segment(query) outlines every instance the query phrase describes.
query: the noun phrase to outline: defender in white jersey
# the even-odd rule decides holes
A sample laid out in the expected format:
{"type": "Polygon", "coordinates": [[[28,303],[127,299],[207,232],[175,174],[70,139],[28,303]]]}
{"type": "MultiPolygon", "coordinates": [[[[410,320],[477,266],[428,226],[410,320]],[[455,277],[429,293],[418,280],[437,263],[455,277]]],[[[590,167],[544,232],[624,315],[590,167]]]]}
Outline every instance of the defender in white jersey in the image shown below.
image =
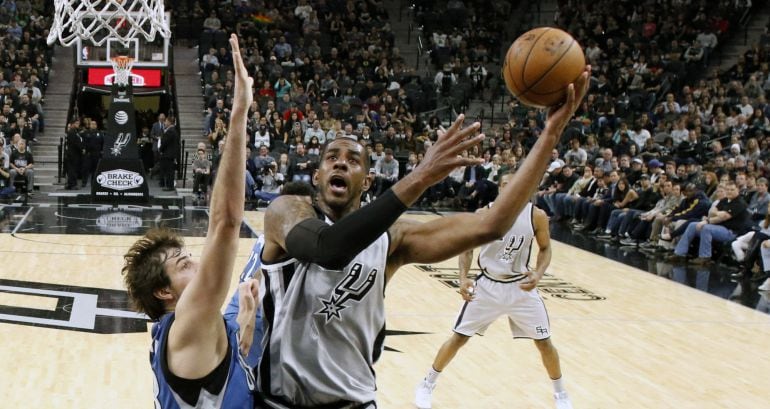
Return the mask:
{"type": "Polygon", "coordinates": [[[420,224],[398,217],[432,185],[442,180],[456,167],[477,165],[479,161],[461,154],[484,138],[478,134],[479,122],[462,129],[462,114],[447,131],[441,130],[437,140],[427,151],[422,162],[411,172],[371,203],[361,208],[361,196],[371,185],[368,160],[363,146],[348,138],[337,138],[325,146],[312,182],[319,188],[312,204],[301,198],[283,195],[271,203],[264,217],[265,243],[261,256],[266,290],[263,301],[265,329],[264,348],[258,372],[259,395],[257,408],[376,408],[376,380],[372,365],[381,355],[385,327],[384,298],[385,284],[403,264],[438,262],[503,236],[535,189],[544,172],[547,159],[587,90],[590,66],[568,90],[564,104],[551,109],[545,128],[507,189],[500,191],[495,207],[483,214],[457,214],[420,224]]]}
{"type": "MultiPolygon", "coordinates": [[[[465,302],[454,325],[452,336],[442,345],[427,376],[417,387],[415,401],[417,407],[423,409],[431,408],[432,391],[435,387],[437,378],[471,336],[484,333],[491,323],[502,316],[507,316],[513,338],[530,338],[534,340],[548,374],[553,382],[556,405],[558,409],[572,409],[571,403],[564,389],[558,354],[550,339],[551,329],[545,306],[535,287],[550,263],[551,253],[548,218],[544,211],[528,203],[502,238],[481,246],[478,258],[478,264],[481,271],[474,284],[467,276],[473,255],[472,249],[459,256],[461,294],[465,302]],[[536,239],[539,249],[535,270],[529,268],[529,263],[532,244],[536,239]]],[[[501,190],[510,182],[512,174],[506,174],[500,177],[501,190]]]]}

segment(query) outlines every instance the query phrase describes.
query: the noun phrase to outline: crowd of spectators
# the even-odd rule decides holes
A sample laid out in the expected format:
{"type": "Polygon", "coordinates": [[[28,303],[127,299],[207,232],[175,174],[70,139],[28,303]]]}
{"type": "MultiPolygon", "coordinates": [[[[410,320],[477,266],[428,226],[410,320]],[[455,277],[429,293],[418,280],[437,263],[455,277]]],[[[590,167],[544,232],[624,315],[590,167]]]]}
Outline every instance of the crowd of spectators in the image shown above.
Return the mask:
{"type": "MultiPolygon", "coordinates": [[[[621,245],[629,245],[652,252],[670,252],[673,262],[692,254],[694,262],[703,264],[732,251],[724,244],[761,228],[768,211],[767,175],[770,106],[765,95],[770,86],[767,56],[770,34],[749,50],[736,66],[724,72],[706,70],[719,54],[719,44],[729,38],[749,5],[741,1],[693,2],[670,0],[643,2],[601,0],[593,2],[561,1],[554,23],[573,33],[584,48],[593,72],[590,91],[552,158],[536,200],[553,217],[553,223],[568,223],[572,228],[621,245]]],[[[424,82],[406,66],[393,42],[387,15],[380,1],[298,1],[295,5],[260,8],[250,1],[222,11],[193,1],[192,6],[203,19],[204,33],[199,44],[202,85],[207,108],[202,130],[209,143],[198,147],[198,191],[216,174],[217,154],[226,139],[232,84],[232,64],[223,33],[235,29],[244,39],[249,69],[255,80],[257,97],[250,112],[249,195],[269,202],[285,180],[309,181],[323,145],[332,138],[349,137],[363,142],[372,161],[373,188],[366,196],[374,197],[415,167],[436,137],[442,122],[434,116],[423,119],[424,106],[414,101],[414,87],[441,97],[446,85],[450,94],[464,82],[472,95],[490,84],[484,68],[499,61],[503,20],[491,18],[513,8],[513,2],[495,2],[495,7],[483,7],[485,2],[451,1],[441,7],[425,6],[416,12],[430,37],[436,77],[424,82]]],[[[485,127],[486,141],[466,154],[485,158],[482,165],[458,170],[424,194],[419,206],[473,210],[495,199],[498,175],[514,168],[525,157],[544,125],[544,113],[510,102],[507,122],[485,127]]],[[[750,276],[763,235],[752,241],[743,238],[746,268],[742,274],[750,276]]],[[[766,269],[760,262],[759,278],[766,269]]]]}
{"type": "Polygon", "coordinates": [[[18,177],[23,177],[26,182],[26,188],[31,190],[34,184],[34,160],[32,154],[32,147],[37,141],[38,134],[44,132],[45,126],[43,107],[53,49],[46,44],[49,22],[47,9],[53,6],[41,0],[1,0],[0,5],[0,197],[10,195],[14,190],[14,183],[18,177]]]}

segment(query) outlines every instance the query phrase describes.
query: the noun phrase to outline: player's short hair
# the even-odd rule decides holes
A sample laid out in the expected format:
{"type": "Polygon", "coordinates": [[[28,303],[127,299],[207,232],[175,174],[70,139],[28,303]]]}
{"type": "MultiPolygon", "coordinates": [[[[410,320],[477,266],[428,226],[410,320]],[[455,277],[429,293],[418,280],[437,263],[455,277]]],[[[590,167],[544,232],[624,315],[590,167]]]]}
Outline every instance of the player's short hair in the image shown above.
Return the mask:
{"type": "Polygon", "coordinates": [[[341,139],[335,139],[325,144],[322,151],[321,150],[320,157],[322,158],[324,157],[328,149],[331,145],[337,141],[346,141],[358,144],[364,147],[364,151],[361,156],[363,161],[362,166],[365,169],[369,168],[371,164],[371,159],[367,153],[365,149],[367,145],[357,141],[357,140],[350,138],[345,138],[341,139]]]}
{"type": "Polygon", "coordinates": [[[164,303],[154,295],[155,291],[170,285],[170,280],[164,269],[164,263],[166,259],[166,252],[170,249],[182,249],[184,245],[183,238],[172,231],[164,228],[157,228],[150,230],[141,238],[134,243],[124,256],[124,265],[121,271],[131,301],[137,311],[147,314],[153,321],[157,321],[167,311],[164,303]]]}

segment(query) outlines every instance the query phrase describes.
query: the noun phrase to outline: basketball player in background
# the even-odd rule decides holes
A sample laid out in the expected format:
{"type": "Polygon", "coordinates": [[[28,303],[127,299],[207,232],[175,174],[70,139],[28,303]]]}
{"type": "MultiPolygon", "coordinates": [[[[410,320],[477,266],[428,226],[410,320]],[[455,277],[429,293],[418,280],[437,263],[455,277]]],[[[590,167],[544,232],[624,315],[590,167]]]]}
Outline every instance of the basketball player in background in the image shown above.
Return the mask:
{"type": "Polygon", "coordinates": [[[542,177],[551,152],[587,90],[590,66],[570,88],[563,106],[551,108],[545,128],[513,179],[501,192],[494,207],[481,214],[459,214],[423,223],[397,219],[429,187],[442,180],[456,167],[481,163],[459,154],[483,140],[483,135],[475,136],[479,123],[462,128],[464,118],[461,114],[448,130],[439,132],[437,141],[426,153],[420,165],[371,203],[360,208],[361,193],[370,188],[372,181],[365,149],[354,140],[340,138],[328,143],[321,155],[319,167],[312,177],[318,191],[312,205],[303,198],[283,195],[271,203],[265,215],[265,243],[262,252],[263,279],[266,290],[263,300],[266,327],[263,353],[258,370],[259,408],[376,408],[376,385],[373,365],[382,353],[385,330],[384,293],[386,283],[402,265],[410,263],[435,263],[505,235],[542,177]]]}
{"type": "Polygon", "coordinates": [[[246,320],[238,323],[224,319],[220,310],[227,295],[238,245],[240,228],[244,210],[245,184],[246,126],[248,109],[252,101],[252,80],[245,69],[236,36],[232,35],[230,39],[236,77],[229,135],[219,167],[220,172],[229,176],[217,179],[212,192],[208,230],[200,261],[193,260],[185,249],[182,238],[167,230],[153,230],[137,241],[126,253],[123,273],[129,295],[140,311],[146,313],[155,323],[152,328],[153,342],[150,358],[155,378],[155,408],[250,408],[253,404],[254,378],[239,350],[239,329],[252,332],[256,313],[258,283],[252,279],[239,286],[240,301],[246,320]]]}
{"type": "MultiPolygon", "coordinates": [[[[553,383],[555,400],[557,409],[571,409],[572,405],[564,388],[558,354],[550,339],[551,332],[546,308],[536,289],[537,284],[543,276],[551,260],[551,250],[548,218],[544,211],[528,202],[504,236],[481,247],[478,259],[481,272],[475,283],[467,277],[473,257],[473,248],[459,255],[460,292],[465,302],[456,321],[451,337],[440,348],[426,377],[417,387],[415,399],[416,406],[421,409],[431,409],[431,397],[438,377],[454,357],[458,350],[476,333],[483,334],[492,322],[502,315],[507,315],[513,338],[532,338],[540,352],[543,363],[553,383]],[[528,265],[533,239],[537,242],[539,249],[535,269],[531,270],[528,265]]],[[[500,188],[504,189],[514,176],[509,173],[500,178],[500,188]]],[[[494,203],[487,208],[481,209],[476,213],[487,212],[494,203]]]]}

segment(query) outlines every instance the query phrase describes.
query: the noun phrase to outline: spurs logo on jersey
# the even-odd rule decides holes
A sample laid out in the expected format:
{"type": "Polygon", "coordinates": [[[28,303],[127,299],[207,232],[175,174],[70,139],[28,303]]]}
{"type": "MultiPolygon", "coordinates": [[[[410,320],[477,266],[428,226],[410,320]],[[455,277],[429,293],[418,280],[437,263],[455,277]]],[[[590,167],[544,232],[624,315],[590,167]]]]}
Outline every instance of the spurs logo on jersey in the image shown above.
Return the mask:
{"type": "Polygon", "coordinates": [[[327,323],[333,318],[341,319],[340,312],[347,307],[346,303],[351,300],[355,302],[359,302],[364,298],[374,285],[377,272],[377,269],[372,269],[360,285],[355,286],[361,277],[363,267],[360,263],[356,263],[351,268],[348,274],[335,288],[329,299],[319,298],[324,307],[315,314],[324,315],[327,323]]]}
{"type": "Polygon", "coordinates": [[[525,236],[521,235],[512,235],[501,239],[506,241],[505,247],[496,255],[499,260],[503,262],[512,262],[517,252],[521,249],[523,244],[525,240],[525,236]]]}
{"type": "Polygon", "coordinates": [[[532,220],[534,208],[531,204],[527,204],[503,238],[504,239],[491,242],[481,248],[478,259],[479,266],[484,275],[495,280],[508,282],[521,280],[526,277],[523,273],[529,270],[529,261],[534,235],[534,229],[532,220]]]}

